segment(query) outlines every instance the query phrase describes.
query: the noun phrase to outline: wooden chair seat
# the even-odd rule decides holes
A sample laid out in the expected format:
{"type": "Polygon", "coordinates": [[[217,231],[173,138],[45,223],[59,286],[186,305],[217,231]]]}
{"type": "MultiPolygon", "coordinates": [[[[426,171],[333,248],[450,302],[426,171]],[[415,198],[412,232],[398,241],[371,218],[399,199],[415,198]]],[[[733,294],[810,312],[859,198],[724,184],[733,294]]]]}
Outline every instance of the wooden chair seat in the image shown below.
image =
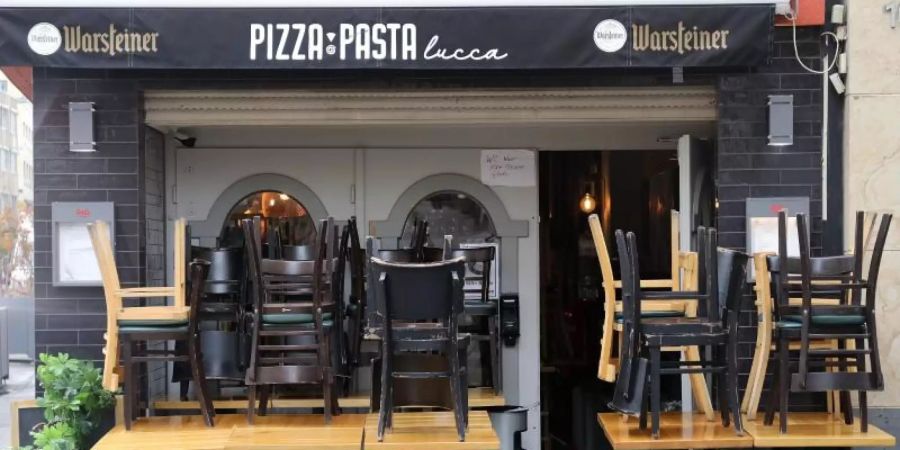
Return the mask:
{"type": "Polygon", "coordinates": [[[704,317],[655,317],[653,318],[641,319],[641,325],[643,332],[649,335],[682,334],[692,333],[701,334],[713,334],[722,333],[724,329],[721,323],[712,322],[704,317]]]}
{"type": "Polygon", "coordinates": [[[190,311],[190,306],[147,306],[145,307],[128,307],[120,309],[116,316],[118,323],[129,322],[140,322],[149,323],[158,322],[163,323],[180,322],[187,323],[190,311]]]}
{"type": "MultiPolygon", "coordinates": [[[[314,314],[310,313],[299,313],[277,314],[274,313],[270,314],[262,314],[262,320],[264,324],[312,324],[315,320],[314,314]]],[[[324,312],[323,316],[324,322],[331,322],[333,315],[331,312],[324,312]]]]}

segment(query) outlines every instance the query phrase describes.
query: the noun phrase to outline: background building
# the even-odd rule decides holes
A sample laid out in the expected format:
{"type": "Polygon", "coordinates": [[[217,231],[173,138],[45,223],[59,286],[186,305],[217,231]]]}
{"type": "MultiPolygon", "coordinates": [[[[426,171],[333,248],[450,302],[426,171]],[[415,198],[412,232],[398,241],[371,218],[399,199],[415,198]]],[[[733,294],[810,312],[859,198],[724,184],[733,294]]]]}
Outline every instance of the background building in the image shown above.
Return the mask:
{"type": "Polygon", "coordinates": [[[885,408],[877,416],[879,425],[895,433],[899,430],[896,419],[900,416],[900,325],[895,319],[900,308],[900,227],[897,222],[897,214],[900,210],[900,110],[900,55],[897,51],[897,45],[900,41],[900,22],[896,16],[900,1],[878,2],[867,0],[847,0],[848,22],[847,59],[848,63],[847,90],[845,97],[845,136],[844,181],[843,186],[845,198],[845,248],[850,249],[853,243],[853,214],[858,210],[873,210],[895,213],[895,218],[884,254],[878,293],[878,303],[880,350],[885,379],[885,392],[873,395],[873,404],[885,408]]]}

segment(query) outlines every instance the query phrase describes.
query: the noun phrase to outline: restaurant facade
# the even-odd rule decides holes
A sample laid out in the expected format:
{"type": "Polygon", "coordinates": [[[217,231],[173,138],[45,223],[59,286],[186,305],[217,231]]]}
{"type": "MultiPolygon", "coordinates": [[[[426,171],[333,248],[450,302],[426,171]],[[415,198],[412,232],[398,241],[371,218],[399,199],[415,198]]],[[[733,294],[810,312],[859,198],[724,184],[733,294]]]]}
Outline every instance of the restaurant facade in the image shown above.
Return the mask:
{"type": "MultiPolygon", "coordinates": [[[[551,402],[541,393],[556,323],[549,319],[554,300],[546,287],[552,264],[543,262],[554,245],[545,231],[551,220],[541,200],[566,180],[545,176],[559,153],[601,151],[626,162],[603,170],[641,171],[624,156],[664,150],[675,161],[677,194],[666,204],[682,211],[682,248],[691,246],[690,230],[704,223],[717,226],[721,246],[748,250],[748,199],[805,199],[813,224],[812,246],[819,252],[840,252],[844,233],[842,211],[843,105],[822,76],[803,70],[798,61],[817,68],[832,50],[821,44],[820,34],[832,26],[815,19],[798,27],[778,26],[790,5],[779,0],[496,3],[476,6],[331,4],[297,8],[261,3],[258,8],[88,8],[0,8],[2,64],[34,66],[35,241],[36,353],[63,352],[100,362],[106,321],[102,288],[61,282],[59,242],[54,242],[54,208],[67,206],[86,216],[97,202],[112,202],[116,261],[123,285],[165,285],[169,271],[167,222],[187,218],[194,246],[216,247],[228,240],[228,224],[247,209],[290,209],[294,203],[312,220],[358,218],[361,234],[375,236],[385,248],[400,246],[411,236],[410,216],[424,204],[456,211],[432,238],[452,234],[498,245],[496,292],[517,297],[518,334],[502,347],[502,389],[507,404],[531,407],[524,448],[538,448],[552,422],[539,412],[551,402]],[[769,125],[788,117],[790,141],[779,141],[769,125]],[[88,126],[73,120],[75,103],[92,108],[88,126]],[[780,117],[771,103],[789,95],[790,115],[780,117]],[[481,210],[472,214],[468,198],[481,210]]],[[[167,396],[168,372],[161,366],[147,376],[152,393],[167,396]]],[[[628,214],[593,184],[600,210],[611,216],[628,214]]],[[[748,301],[747,318],[756,314],[748,301]]]]}

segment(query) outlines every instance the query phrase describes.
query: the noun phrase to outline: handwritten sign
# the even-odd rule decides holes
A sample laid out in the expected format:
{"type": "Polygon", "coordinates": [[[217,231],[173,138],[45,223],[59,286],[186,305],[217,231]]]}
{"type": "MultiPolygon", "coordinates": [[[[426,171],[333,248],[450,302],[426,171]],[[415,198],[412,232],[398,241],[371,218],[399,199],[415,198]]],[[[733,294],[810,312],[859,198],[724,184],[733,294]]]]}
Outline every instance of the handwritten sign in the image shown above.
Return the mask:
{"type": "Polygon", "coordinates": [[[535,156],[533,151],[529,150],[483,150],[481,154],[481,179],[484,184],[494,186],[530,187],[536,185],[535,174],[535,156]]]}

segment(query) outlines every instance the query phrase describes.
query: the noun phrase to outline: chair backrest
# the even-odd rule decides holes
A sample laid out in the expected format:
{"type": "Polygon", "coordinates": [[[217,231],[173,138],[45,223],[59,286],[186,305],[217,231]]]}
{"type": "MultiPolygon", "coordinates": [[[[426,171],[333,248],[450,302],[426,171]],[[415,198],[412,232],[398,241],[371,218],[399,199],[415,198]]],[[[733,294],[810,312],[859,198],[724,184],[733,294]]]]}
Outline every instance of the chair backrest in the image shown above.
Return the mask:
{"type": "Polygon", "coordinates": [[[376,258],[371,258],[376,286],[376,307],[388,324],[391,320],[414,321],[438,320],[446,322],[463,311],[463,283],[465,270],[463,258],[430,263],[415,263],[409,264],[389,262],[376,258]]]}
{"type": "Polygon", "coordinates": [[[378,255],[377,257],[382,260],[387,262],[402,263],[414,263],[419,262],[418,255],[414,249],[381,249],[374,252],[378,255]]]}
{"type": "MultiPolygon", "coordinates": [[[[715,229],[700,227],[698,229],[697,276],[699,281],[696,291],[683,291],[679,293],[691,294],[693,298],[700,300],[706,300],[706,317],[712,321],[720,321],[719,275],[717,253],[717,235],[715,229]]],[[[623,308],[623,314],[626,327],[632,326],[639,331],[640,325],[642,295],[637,240],[633,232],[626,233],[618,229],[615,233],[620,262],[623,308]]],[[[693,259],[688,252],[685,257],[688,262],[693,259]]]]}
{"type": "MultiPolygon", "coordinates": [[[[321,221],[316,248],[316,258],[312,260],[290,260],[261,258],[254,263],[256,276],[261,288],[260,299],[272,300],[271,295],[282,296],[290,296],[311,294],[314,305],[319,306],[322,302],[331,300],[332,273],[335,263],[333,256],[335,245],[329,245],[329,241],[334,229],[332,217],[321,221]]],[[[244,240],[257,242],[252,235],[254,230],[250,229],[251,239],[244,240]]]]}
{"type": "Polygon", "coordinates": [[[111,242],[109,225],[103,221],[96,221],[88,225],[89,234],[100,271],[104,290],[108,315],[108,320],[112,320],[115,324],[115,311],[119,311],[122,307],[121,297],[116,293],[120,288],[120,283],[115,262],[114,254],[111,242]]]}
{"type": "MultiPolygon", "coordinates": [[[[718,248],[717,253],[718,275],[719,279],[718,283],[719,289],[718,295],[720,307],[727,313],[732,313],[736,314],[740,311],[741,301],[747,284],[746,280],[747,264],[749,260],[749,255],[743,252],[729,249],[718,248]]],[[[730,319],[726,314],[723,319],[729,320],[730,319]]]]}
{"type": "Polygon", "coordinates": [[[616,300],[616,291],[614,274],[609,250],[606,243],[603,229],[597,214],[591,214],[588,219],[589,225],[594,243],[595,250],[600,264],[602,284],[605,299],[608,308],[611,304],[613,307],[616,300]]]}
{"type": "MultiPolygon", "coordinates": [[[[879,224],[877,233],[869,262],[868,274],[865,280],[866,288],[866,306],[870,309],[874,308],[878,277],[880,272],[880,266],[892,219],[892,213],[880,214],[881,219],[879,224]]],[[[862,283],[863,264],[864,256],[868,247],[868,243],[872,235],[872,226],[868,228],[868,233],[866,233],[866,214],[861,211],[857,213],[856,233],[854,250],[855,254],[855,272],[860,275],[854,278],[854,282],[862,283]]],[[[852,303],[859,304],[862,300],[860,287],[853,289],[852,303]]],[[[872,213],[872,225],[873,227],[879,214],[872,213]]]]}
{"type": "Polygon", "coordinates": [[[193,256],[198,259],[208,261],[210,264],[208,275],[206,281],[206,293],[211,294],[236,294],[240,292],[241,288],[241,282],[244,274],[243,253],[239,248],[216,248],[214,249],[204,248],[192,252],[193,256]]]}
{"type": "Polygon", "coordinates": [[[449,253],[450,259],[459,258],[463,258],[467,265],[473,265],[481,262],[481,276],[469,277],[466,279],[476,279],[480,281],[480,301],[485,302],[489,301],[491,267],[495,257],[495,247],[491,246],[485,247],[453,249],[449,253]]]}
{"type": "Polygon", "coordinates": [[[189,268],[190,280],[189,284],[188,304],[190,305],[189,322],[189,333],[196,333],[199,323],[199,312],[202,306],[203,297],[206,290],[206,284],[208,275],[210,271],[210,262],[204,260],[196,259],[190,263],[189,268]]]}
{"type": "Polygon", "coordinates": [[[187,258],[189,242],[187,236],[188,230],[185,218],[179,218],[174,223],[174,247],[173,252],[174,256],[173,267],[173,276],[175,292],[174,297],[174,306],[186,306],[186,301],[185,297],[187,288],[186,283],[186,272],[188,263],[187,258]]]}
{"type": "Polygon", "coordinates": [[[307,244],[308,245],[284,245],[281,250],[282,253],[281,258],[287,260],[293,260],[298,261],[315,259],[315,246],[307,244]]]}

